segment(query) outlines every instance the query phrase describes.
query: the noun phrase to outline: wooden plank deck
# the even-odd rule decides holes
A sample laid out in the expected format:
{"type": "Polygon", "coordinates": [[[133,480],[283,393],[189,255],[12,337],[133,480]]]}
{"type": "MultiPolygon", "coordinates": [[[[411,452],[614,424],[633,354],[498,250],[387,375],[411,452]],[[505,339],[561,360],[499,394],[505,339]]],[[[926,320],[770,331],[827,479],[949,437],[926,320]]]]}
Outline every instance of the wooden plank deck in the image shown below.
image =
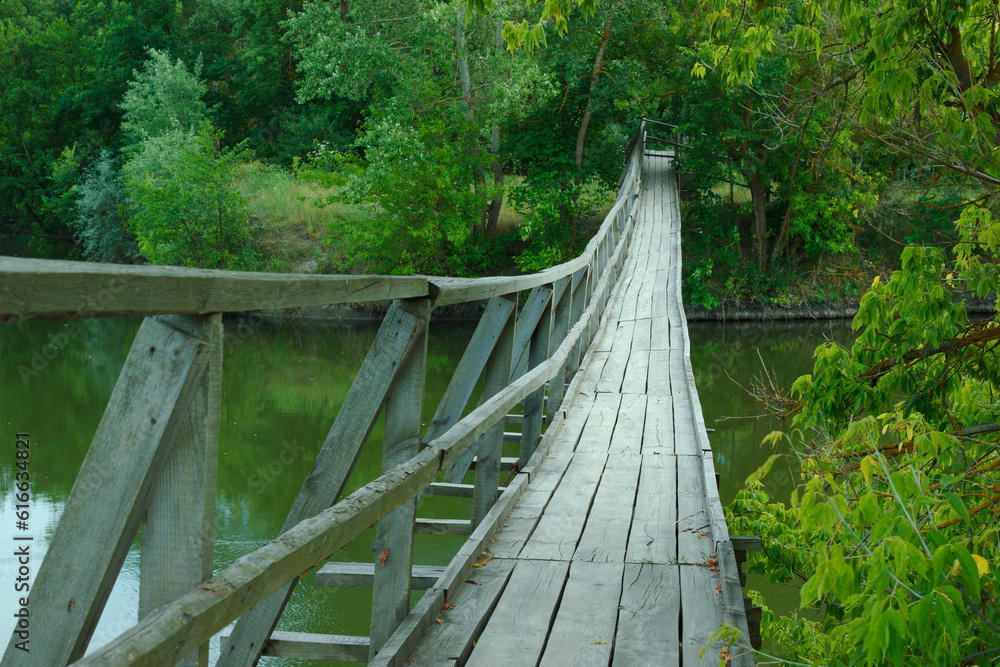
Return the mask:
{"type": "MultiPolygon", "coordinates": [[[[567,393],[563,419],[550,436],[543,457],[488,548],[465,587],[453,595],[414,653],[400,658],[399,665],[592,665],[602,667],[656,665],[718,665],[723,645],[707,640],[725,622],[746,625],[742,605],[726,604],[725,583],[718,573],[719,551],[731,547],[714,489],[705,488],[714,475],[690,365],[687,326],[680,300],[680,227],[676,187],[669,153],[646,152],[638,224],[631,251],[591,347],[567,393]]],[[[753,665],[748,649],[733,646],[733,665],[753,665]]],[[[396,664],[382,656],[375,663],[396,664]]]]}

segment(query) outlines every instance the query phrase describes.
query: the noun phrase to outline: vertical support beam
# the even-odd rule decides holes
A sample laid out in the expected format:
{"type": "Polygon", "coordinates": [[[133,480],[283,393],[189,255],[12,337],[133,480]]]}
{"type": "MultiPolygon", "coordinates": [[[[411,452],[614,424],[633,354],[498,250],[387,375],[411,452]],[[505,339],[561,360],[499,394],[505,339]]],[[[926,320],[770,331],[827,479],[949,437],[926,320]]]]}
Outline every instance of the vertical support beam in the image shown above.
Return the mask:
{"type": "Polygon", "coordinates": [[[30,653],[17,648],[18,636],[13,635],[1,662],[4,666],[65,665],[83,656],[139,526],[153,482],[160,471],[208,364],[203,342],[147,317],[140,327],[76,481],[31,590],[31,634],[30,653]]]}
{"type": "MultiPolygon", "coordinates": [[[[389,392],[415,343],[425,327],[425,323],[394,303],[389,309],[311,470],[300,491],[282,528],[283,532],[327,509],[337,501],[382,409],[389,392]]],[[[256,664],[297,583],[297,578],[271,595],[239,619],[228,641],[223,644],[217,667],[247,666],[256,664]]]]}
{"type": "Polygon", "coordinates": [[[551,290],[546,286],[538,286],[532,290],[519,314],[518,313],[512,351],[511,381],[516,380],[524,374],[529,367],[529,350],[532,345],[533,336],[539,322],[548,312],[548,305],[551,299],[551,290]]]}
{"type": "MultiPolygon", "coordinates": [[[[471,523],[474,530],[496,502],[503,440],[504,421],[501,419],[480,438],[473,494],[471,523]]],[[[510,318],[504,327],[486,365],[483,397],[487,400],[504,389],[510,381],[511,353],[514,336],[514,318],[510,318]]]]}
{"type": "MultiPolygon", "coordinates": [[[[573,274],[572,299],[570,318],[571,328],[579,321],[586,307],[588,275],[589,267],[584,267],[573,274]]],[[[579,366],[580,357],[583,350],[582,340],[578,339],[568,357],[566,371],[571,378],[576,372],[579,366]]]]}
{"type": "MultiPolygon", "coordinates": [[[[571,278],[567,276],[553,283],[553,321],[548,352],[549,357],[561,345],[569,330],[569,318],[571,307],[571,278]]],[[[561,366],[548,384],[548,400],[546,408],[546,417],[547,423],[551,424],[557,410],[561,404],[564,392],[565,376],[565,365],[561,366]]]]}
{"type": "MultiPolygon", "coordinates": [[[[375,656],[409,612],[413,551],[413,539],[417,499],[410,499],[378,522],[376,539],[372,546],[376,551],[370,641],[370,659],[375,656]]],[[[386,400],[382,468],[383,472],[413,457],[419,452],[426,370],[427,342],[427,327],[430,318],[431,304],[430,299],[411,299],[394,303],[423,323],[423,327],[386,400]]]]}
{"type": "MultiPolygon", "coordinates": [[[[424,441],[429,442],[445,432],[458,422],[479,379],[509,322],[515,317],[516,295],[511,298],[502,295],[491,299],[457,367],[432,421],[424,435],[424,441]]],[[[450,482],[459,483],[463,480],[479,447],[477,441],[466,450],[446,472],[446,477],[450,482]]],[[[484,393],[482,401],[491,396],[484,393]]]]}
{"type": "MultiPolygon", "coordinates": [[[[540,438],[545,385],[543,385],[525,399],[524,405],[519,459],[523,468],[533,454],[540,438]]],[[[549,344],[553,310],[551,299],[534,329],[531,340],[528,364],[529,371],[548,359],[549,344]]]]}
{"type": "MultiPolygon", "coordinates": [[[[223,349],[223,329],[221,313],[203,316],[174,316],[156,318],[165,325],[204,341],[208,365],[181,422],[172,447],[150,493],[142,530],[139,599],[139,619],[143,618],[156,609],[186,594],[212,575],[214,543],[214,528],[223,349]]],[[[208,667],[208,645],[205,644],[177,664],[184,667],[208,667]]]]}

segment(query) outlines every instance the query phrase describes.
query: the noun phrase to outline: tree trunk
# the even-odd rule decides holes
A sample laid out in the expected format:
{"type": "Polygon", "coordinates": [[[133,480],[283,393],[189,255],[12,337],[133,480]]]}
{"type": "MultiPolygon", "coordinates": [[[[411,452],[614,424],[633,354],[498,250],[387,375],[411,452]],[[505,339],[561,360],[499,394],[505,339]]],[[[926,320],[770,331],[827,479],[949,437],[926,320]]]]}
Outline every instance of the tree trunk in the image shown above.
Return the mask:
{"type": "Polygon", "coordinates": [[[591,77],[591,83],[582,121],[578,134],[575,155],[575,162],[578,169],[582,169],[582,165],[585,139],[591,118],[594,94],[602,71],[604,58],[610,37],[614,15],[617,5],[616,3],[608,11],[601,42],[595,59],[591,77]]]}
{"type": "MultiPolygon", "coordinates": [[[[493,198],[488,207],[486,225],[486,235],[495,235],[500,212],[502,206],[504,177],[500,155],[500,130],[498,122],[494,120],[491,132],[491,146],[490,151],[494,157],[493,165],[495,193],[493,198]]],[[[495,46],[498,52],[503,48],[502,31],[503,23],[501,19],[497,19],[495,34],[495,46]]]]}
{"type": "MultiPolygon", "coordinates": [[[[466,106],[466,117],[471,125],[475,120],[475,104],[472,93],[471,81],[468,64],[468,57],[465,33],[465,3],[458,3],[455,36],[458,69],[462,93],[466,106]]],[[[488,224],[488,211],[486,203],[485,184],[485,175],[481,169],[474,165],[472,173],[475,190],[480,202],[477,207],[479,215],[479,225],[485,230],[488,224]]],[[[478,148],[473,146],[471,150],[472,155],[478,154],[478,148]]]]}
{"type": "Polygon", "coordinates": [[[742,172],[750,188],[753,205],[753,228],[759,267],[762,272],[767,268],[767,244],[766,237],[767,229],[766,210],[768,190],[763,184],[759,174],[754,171],[744,169],[742,172]]]}
{"type": "MultiPolygon", "coordinates": [[[[574,159],[579,174],[582,170],[585,140],[586,135],[592,115],[593,100],[603,68],[603,63],[606,51],[610,38],[614,15],[617,7],[617,2],[609,9],[606,18],[601,42],[599,46],[590,78],[591,82],[582,120],[578,134],[574,159]]],[[[576,194],[573,200],[572,209],[569,213],[570,245],[570,253],[575,255],[575,244],[577,228],[579,224],[579,218],[576,214],[576,204],[580,194],[576,194]]]]}

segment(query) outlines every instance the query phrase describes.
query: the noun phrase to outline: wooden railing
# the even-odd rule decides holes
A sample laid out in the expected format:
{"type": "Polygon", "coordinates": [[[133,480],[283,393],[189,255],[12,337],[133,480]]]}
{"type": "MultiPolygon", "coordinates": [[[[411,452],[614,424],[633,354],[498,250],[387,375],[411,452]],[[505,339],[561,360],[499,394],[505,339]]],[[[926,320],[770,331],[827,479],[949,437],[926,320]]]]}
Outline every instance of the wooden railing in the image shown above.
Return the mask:
{"type": "Polygon", "coordinates": [[[375,656],[409,613],[416,500],[421,493],[471,494],[471,519],[449,524],[443,530],[474,535],[497,501],[505,416],[522,404],[519,465],[528,465],[540,438],[542,422],[556,419],[566,380],[576,371],[600,320],[630,244],[645,141],[645,121],[630,146],[619,195],[601,227],[579,258],[533,275],[477,279],[276,275],[163,267],[122,266],[0,257],[0,321],[145,315],[31,590],[31,652],[18,651],[13,637],[4,656],[3,665],[206,665],[208,640],[239,617],[218,664],[253,665],[265,649],[300,574],[316,566],[374,524],[385,566],[374,568],[371,635],[367,642],[328,646],[326,655],[359,660],[375,656]],[[212,576],[217,452],[223,347],[222,313],[389,300],[393,301],[278,538],[212,576]],[[489,299],[488,304],[427,431],[420,433],[429,319],[434,306],[489,299]],[[89,656],[84,654],[140,523],[142,528],[139,623],[89,656]],[[385,412],[383,464],[386,472],[345,498],[340,496],[374,423],[385,412]],[[462,416],[481,375],[486,385],[478,408],[462,416]],[[477,456],[473,488],[459,484],[477,456]],[[520,310],[517,295],[530,290],[520,310]],[[442,471],[450,484],[437,482],[442,471]]]}

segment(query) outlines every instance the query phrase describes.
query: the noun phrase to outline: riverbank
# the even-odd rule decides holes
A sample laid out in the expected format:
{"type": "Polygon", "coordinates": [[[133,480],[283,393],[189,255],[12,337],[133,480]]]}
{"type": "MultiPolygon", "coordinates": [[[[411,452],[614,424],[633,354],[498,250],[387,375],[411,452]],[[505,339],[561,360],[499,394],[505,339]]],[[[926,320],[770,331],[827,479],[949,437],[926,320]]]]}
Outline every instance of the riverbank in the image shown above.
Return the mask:
{"type": "MultiPolygon", "coordinates": [[[[726,302],[711,309],[694,304],[684,304],[685,312],[688,322],[755,322],[845,319],[853,318],[857,314],[860,302],[859,297],[819,303],[802,302],[785,305],[764,304],[750,301],[740,302],[726,302]]],[[[273,319],[312,322],[380,321],[389,307],[389,302],[372,302],[360,304],[341,304],[293,309],[286,311],[273,311],[270,315],[273,319]]],[[[486,306],[487,301],[480,301],[442,306],[433,310],[432,319],[438,321],[477,321],[486,306]]],[[[969,314],[985,316],[994,313],[996,305],[995,297],[981,299],[967,297],[969,314]]]]}

